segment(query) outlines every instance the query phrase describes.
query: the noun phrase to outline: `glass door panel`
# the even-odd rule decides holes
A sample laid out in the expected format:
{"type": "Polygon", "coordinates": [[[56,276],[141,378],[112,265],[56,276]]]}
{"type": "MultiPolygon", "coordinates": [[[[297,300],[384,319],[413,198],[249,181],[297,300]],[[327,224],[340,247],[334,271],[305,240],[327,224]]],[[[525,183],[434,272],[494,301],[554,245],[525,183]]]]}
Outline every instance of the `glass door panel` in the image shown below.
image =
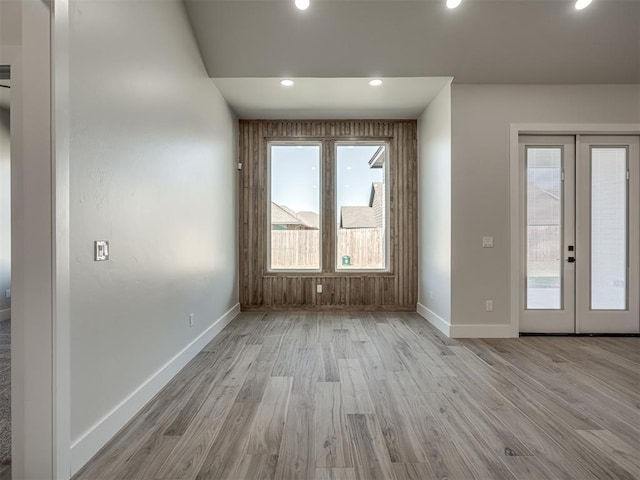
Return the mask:
{"type": "Polygon", "coordinates": [[[579,156],[576,169],[578,231],[577,235],[576,292],[577,313],[576,324],[578,333],[640,333],[640,254],[640,196],[638,179],[640,172],[639,137],[609,136],[580,136],[579,156]]]}
{"type": "Polygon", "coordinates": [[[628,227],[627,149],[623,147],[592,147],[591,152],[591,286],[591,310],[627,310],[627,239],[628,227]]]}
{"type": "Polygon", "coordinates": [[[521,211],[522,225],[522,266],[524,270],[521,292],[520,331],[530,333],[571,333],[575,331],[574,299],[575,265],[567,259],[574,254],[575,213],[574,200],[575,137],[558,136],[520,136],[521,184],[523,193],[521,211]]]}
{"type": "Polygon", "coordinates": [[[540,309],[557,310],[562,308],[562,224],[563,220],[562,207],[563,190],[562,185],[562,147],[526,147],[526,182],[527,196],[526,207],[527,211],[526,246],[526,309],[540,309]]]}
{"type": "Polygon", "coordinates": [[[521,267],[520,332],[543,333],[640,333],[640,138],[635,136],[582,136],[573,137],[549,136],[520,136],[521,224],[521,267]]]}

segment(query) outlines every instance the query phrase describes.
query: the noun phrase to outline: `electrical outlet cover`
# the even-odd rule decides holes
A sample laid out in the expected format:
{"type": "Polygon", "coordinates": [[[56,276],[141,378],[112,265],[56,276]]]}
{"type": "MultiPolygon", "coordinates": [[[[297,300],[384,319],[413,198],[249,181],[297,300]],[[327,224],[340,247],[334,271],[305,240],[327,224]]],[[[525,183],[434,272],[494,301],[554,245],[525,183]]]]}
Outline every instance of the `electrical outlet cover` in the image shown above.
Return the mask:
{"type": "Polygon", "coordinates": [[[483,248],[493,248],[494,244],[494,237],[490,236],[488,236],[482,238],[482,244],[483,248]]]}

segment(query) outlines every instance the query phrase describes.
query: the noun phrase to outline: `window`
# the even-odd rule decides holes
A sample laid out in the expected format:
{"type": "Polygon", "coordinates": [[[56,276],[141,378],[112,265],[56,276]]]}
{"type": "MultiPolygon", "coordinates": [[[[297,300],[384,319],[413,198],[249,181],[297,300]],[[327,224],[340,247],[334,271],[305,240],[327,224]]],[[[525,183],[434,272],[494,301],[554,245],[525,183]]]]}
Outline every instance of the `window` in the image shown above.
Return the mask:
{"type": "Polygon", "coordinates": [[[238,206],[239,214],[239,296],[242,307],[267,309],[315,306],[322,308],[369,306],[405,310],[416,309],[418,277],[415,266],[418,259],[417,176],[417,122],[413,120],[239,120],[239,157],[240,162],[238,206]],[[341,206],[375,208],[382,216],[382,231],[375,233],[379,242],[375,256],[363,262],[359,257],[357,240],[349,243],[350,250],[338,242],[341,206]],[[347,179],[356,167],[347,164],[346,152],[360,153],[366,151],[358,162],[362,174],[356,179],[364,184],[359,199],[353,200],[340,190],[353,190],[358,183],[347,179]],[[272,202],[291,211],[297,219],[287,224],[272,221],[272,202]],[[302,226],[305,211],[317,214],[317,224],[302,226]],[[384,180],[382,195],[376,193],[371,204],[371,189],[384,180]],[[298,151],[313,153],[312,160],[298,155],[298,151]],[[293,187],[299,187],[297,195],[284,195],[293,187]],[[277,235],[283,232],[288,236],[288,245],[277,235]],[[295,233],[296,228],[307,228],[307,233],[295,233]],[[381,156],[369,165],[377,151],[381,156]],[[379,210],[375,201],[384,202],[379,210]]]}
{"type": "Polygon", "coordinates": [[[302,270],[317,271],[321,269],[321,193],[320,175],[321,167],[321,144],[307,143],[285,144],[269,143],[270,203],[268,210],[270,228],[269,245],[269,270],[302,270]]]}
{"type": "Polygon", "coordinates": [[[366,143],[337,143],[336,148],[336,217],[337,221],[336,232],[336,270],[386,270],[387,232],[387,210],[386,187],[387,149],[385,144],[366,143]]]}
{"type": "Polygon", "coordinates": [[[268,270],[273,272],[282,271],[333,271],[337,272],[356,271],[387,271],[388,227],[388,191],[386,187],[388,146],[383,142],[338,142],[327,140],[320,143],[308,142],[268,142],[269,193],[268,222],[270,232],[268,242],[268,270]],[[334,188],[322,188],[322,171],[333,173],[334,188]],[[328,235],[322,236],[322,217],[330,218],[328,235]],[[330,154],[323,158],[323,146],[330,154]],[[323,251],[328,253],[323,262],[323,251]],[[333,245],[328,244],[329,239],[333,239],[333,245]]]}

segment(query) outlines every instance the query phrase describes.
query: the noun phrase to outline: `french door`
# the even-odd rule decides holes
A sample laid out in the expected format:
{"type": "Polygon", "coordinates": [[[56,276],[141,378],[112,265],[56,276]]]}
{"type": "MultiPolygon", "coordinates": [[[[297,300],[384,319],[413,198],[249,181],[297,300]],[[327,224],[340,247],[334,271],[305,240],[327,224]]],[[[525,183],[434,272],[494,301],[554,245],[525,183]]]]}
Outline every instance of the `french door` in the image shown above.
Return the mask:
{"type": "Polygon", "coordinates": [[[639,180],[640,168],[639,137],[630,136],[520,136],[521,190],[523,194],[521,208],[522,245],[520,299],[521,310],[520,331],[535,333],[640,333],[640,280],[640,211],[639,180]]]}

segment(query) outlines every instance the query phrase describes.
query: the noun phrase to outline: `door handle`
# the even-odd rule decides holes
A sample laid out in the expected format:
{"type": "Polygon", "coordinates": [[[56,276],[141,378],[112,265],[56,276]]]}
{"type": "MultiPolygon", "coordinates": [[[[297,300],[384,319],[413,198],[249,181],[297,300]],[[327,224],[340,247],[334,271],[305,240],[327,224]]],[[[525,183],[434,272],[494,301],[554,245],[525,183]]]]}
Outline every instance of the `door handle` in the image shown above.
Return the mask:
{"type": "Polygon", "coordinates": [[[567,259],[568,263],[575,263],[576,260],[575,257],[568,257],[567,259]]]}

